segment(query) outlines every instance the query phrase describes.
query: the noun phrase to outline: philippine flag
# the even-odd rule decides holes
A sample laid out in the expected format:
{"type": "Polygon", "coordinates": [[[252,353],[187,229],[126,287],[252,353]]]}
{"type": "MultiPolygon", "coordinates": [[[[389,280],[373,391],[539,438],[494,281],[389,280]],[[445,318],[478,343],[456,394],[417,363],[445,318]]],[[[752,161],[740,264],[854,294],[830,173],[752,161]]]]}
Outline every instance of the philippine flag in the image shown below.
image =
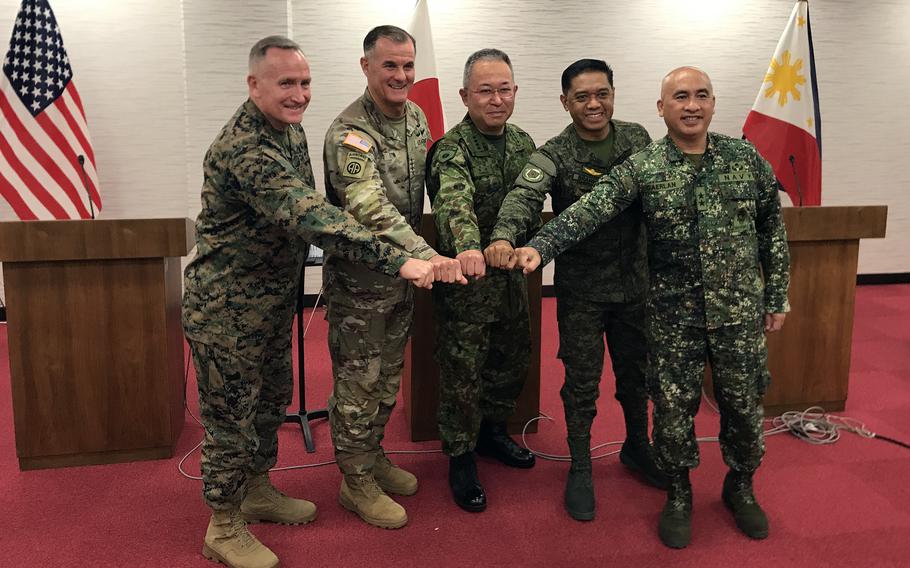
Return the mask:
{"type": "Polygon", "coordinates": [[[801,0],[794,7],[789,21],[778,43],[758,95],[743,127],[743,135],[754,144],[761,154],[772,166],[777,177],[795,205],[821,205],[821,126],[815,65],[807,1],[801,0]]]}

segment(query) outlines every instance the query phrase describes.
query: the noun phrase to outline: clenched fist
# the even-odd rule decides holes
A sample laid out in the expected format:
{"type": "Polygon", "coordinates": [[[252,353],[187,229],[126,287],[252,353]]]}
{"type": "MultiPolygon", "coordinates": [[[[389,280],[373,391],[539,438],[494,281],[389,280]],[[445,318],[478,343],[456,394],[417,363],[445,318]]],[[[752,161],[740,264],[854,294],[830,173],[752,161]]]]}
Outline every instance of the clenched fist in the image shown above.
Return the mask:
{"type": "Polygon", "coordinates": [[[487,264],[495,268],[510,270],[514,268],[517,260],[514,253],[515,252],[510,242],[503,240],[498,240],[491,243],[484,251],[484,255],[487,264]]]}
{"type": "Polygon", "coordinates": [[[529,274],[539,267],[542,259],[538,251],[531,247],[520,247],[522,248],[515,249],[516,267],[522,269],[524,274],[529,274]]]}
{"type": "Polygon", "coordinates": [[[439,282],[450,283],[457,282],[461,284],[467,284],[467,280],[462,273],[461,263],[458,260],[440,255],[437,255],[431,258],[429,262],[433,265],[435,280],[439,282]]]}
{"type": "Polygon", "coordinates": [[[413,283],[417,287],[430,289],[434,280],[434,270],[431,262],[414,258],[408,258],[398,271],[400,277],[413,283]]]}

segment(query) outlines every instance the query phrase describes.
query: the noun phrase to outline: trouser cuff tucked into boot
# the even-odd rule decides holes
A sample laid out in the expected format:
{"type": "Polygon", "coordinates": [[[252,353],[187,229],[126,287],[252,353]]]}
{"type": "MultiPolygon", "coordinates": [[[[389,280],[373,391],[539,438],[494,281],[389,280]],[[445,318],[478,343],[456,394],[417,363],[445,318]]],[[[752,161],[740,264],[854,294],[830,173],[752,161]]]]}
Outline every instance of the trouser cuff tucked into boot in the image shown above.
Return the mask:
{"type": "Polygon", "coordinates": [[[766,514],[758,504],[754,496],[752,479],[754,472],[738,472],[730,470],[724,480],[723,486],[722,499],[727,508],[732,511],[737,527],[750,538],[757,539],[767,538],[769,531],[769,524],[766,514]]]}
{"type": "Polygon", "coordinates": [[[666,503],[660,515],[658,529],[659,536],[664,545],[671,548],[684,548],[691,542],[691,526],[692,492],[688,470],[679,470],[668,474],[669,482],[666,503]]]}

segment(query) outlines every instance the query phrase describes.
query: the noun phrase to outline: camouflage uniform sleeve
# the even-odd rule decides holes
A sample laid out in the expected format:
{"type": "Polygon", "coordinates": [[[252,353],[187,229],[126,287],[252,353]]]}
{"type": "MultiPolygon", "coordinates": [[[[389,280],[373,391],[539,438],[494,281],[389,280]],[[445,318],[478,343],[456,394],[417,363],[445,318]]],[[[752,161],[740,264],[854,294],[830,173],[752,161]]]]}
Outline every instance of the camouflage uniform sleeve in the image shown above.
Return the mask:
{"type": "Polygon", "coordinates": [[[236,197],[273,223],[284,228],[290,233],[323,249],[328,253],[366,264],[372,268],[391,276],[396,275],[408,257],[395,248],[382,242],[351,216],[332,205],[312,188],[307,185],[292,165],[275,150],[258,145],[251,149],[239,154],[231,160],[230,171],[236,176],[241,189],[236,197]]]}
{"type": "Polygon", "coordinates": [[[579,200],[545,225],[526,245],[537,250],[542,258],[541,266],[545,265],[574,244],[586,238],[629,206],[638,197],[638,189],[634,179],[634,169],[628,160],[615,168],[607,175],[601,177],[591,191],[582,196],[579,200]]]}
{"type": "Polygon", "coordinates": [[[477,217],[474,211],[474,199],[475,187],[469,172],[464,154],[460,147],[456,144],[441,142],[434,154],[430,170],[430,174],[439,188],[432,205],[434,219],[437,227],[440,243],[449,243],[456,254],[469,250],[481,250],[481,238],[477,217]]]}
{"type": "Polygon", "coordinates": [[[376,143],[367,133],[342,127],[333,129],[327,134],[325,152],[331,185],[339,195],[346,211],[384,241],[393,245],[412,257],[427,260],[438,254],[423,238],[416,234],[408,222],[388,198],[376,164],[376,143]],[[352,134],[367,143],[369,147],[353,148],[345,144],[345,140],[352,134]]]}
{"type": "Polygon", "coordinates": [[[759,193],[756,214],[756,227],[760,260],[765,281],[764,300],[766,313],[784,313],[790,310],[787,294],[789,285],[789,251],[785,226],[782,218],[776,180],[771,165],[756,152],[754,156],[758,178],[759,193]]]}
{"type": "Polygon", "coordinates": [[[504,200],[497,217],[497,221],[491,236],[491,241],[505,240],[516,246],[524,239],[527,232],[532,229],[541,212],[557,171],[555,162],[539,149],[533,153],[504,200]]]}

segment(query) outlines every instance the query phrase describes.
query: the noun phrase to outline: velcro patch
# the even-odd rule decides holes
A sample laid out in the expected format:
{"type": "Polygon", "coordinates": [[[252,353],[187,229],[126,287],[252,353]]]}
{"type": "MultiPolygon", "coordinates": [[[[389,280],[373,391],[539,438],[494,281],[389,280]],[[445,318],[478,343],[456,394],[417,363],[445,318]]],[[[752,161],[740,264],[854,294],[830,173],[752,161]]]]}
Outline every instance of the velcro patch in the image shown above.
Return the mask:
{"type": "Polygon", "coordinates": [[[436,155],[436,160],[440,163],[444,163],[449,161],[455,156],[456,152],[453,148],[442,148],[436,155]]]}
{"type": "Polygon", "coordinates": [[[344,177],[356,179],[360,179],[363,175],[366,163],[366,157],[362,154],[354,152],[348,152],[345,160],[340,169],[340,174],[344,177]]]}
{"type": "Polygon", "coordinates": [[[370,151],[372,147],[372,143],[369,141],[359,136],[353,132],[349,132],[344,139],[342,143],[345,146],[365,153],[370,151]]]}
{"type": "Polygon", "coordinates": [[[526,167],[522,175],[525,180],[531,183],[535,183],[539,182],[544,178],[544,174],[539,168],[532,166],[526,167]]]}

